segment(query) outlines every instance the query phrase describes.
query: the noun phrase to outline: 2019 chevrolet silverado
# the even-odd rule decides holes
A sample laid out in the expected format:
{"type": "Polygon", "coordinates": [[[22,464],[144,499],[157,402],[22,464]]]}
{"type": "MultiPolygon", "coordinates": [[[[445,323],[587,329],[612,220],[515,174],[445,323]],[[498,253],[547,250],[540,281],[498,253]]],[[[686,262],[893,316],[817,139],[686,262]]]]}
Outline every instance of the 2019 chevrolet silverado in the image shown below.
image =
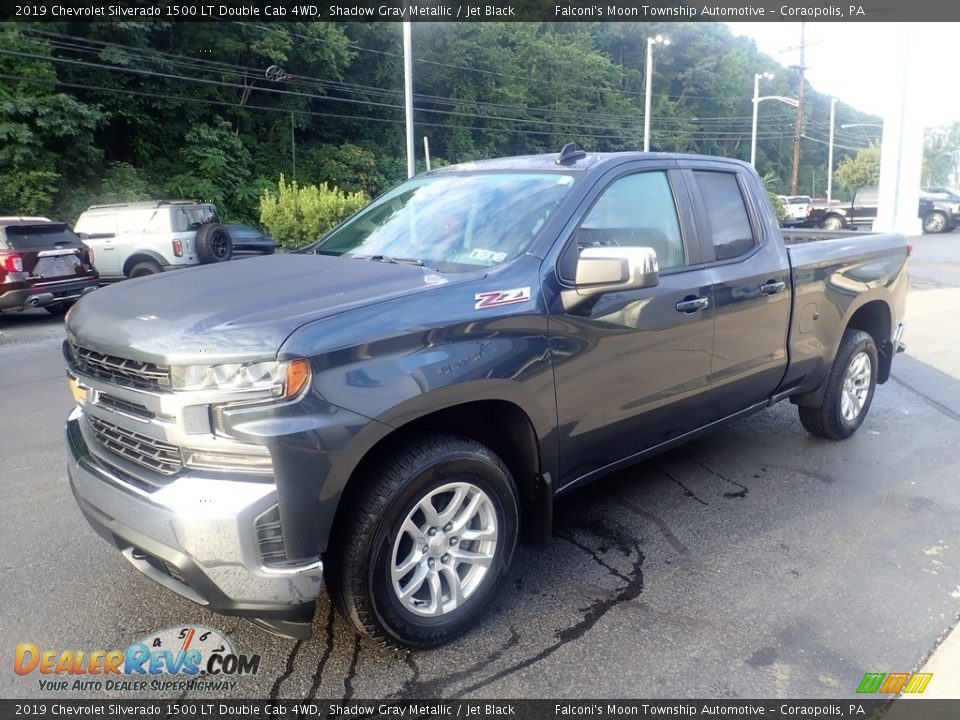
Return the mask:
{"type": "Polygon", "coordinates": [[[550,540],[553,503],[577,487],[787,398],[798,406],[801,424],[817,437],[847,439],[863,424],[878,384],[887,380],[902,337],[909,248],[902,236],[806,232],[783,235],[756,172],[744,162],[710,157],[640,153],[589,154],[569,146],[558,154],[472,162],[418,175],[385,194],[304,251],[139,279],[98,291],[69,312],[64,352],[76,406],[67,419],[70,486],[87,520],[135,567],[171,590],[219,612],[244,616],[280,634],[308,638],[317,595],[324,586],[352,626],[384,643],[427,648],[452,639],[477,621],[508,571],[519,538],[541,546],[550,540]]]}

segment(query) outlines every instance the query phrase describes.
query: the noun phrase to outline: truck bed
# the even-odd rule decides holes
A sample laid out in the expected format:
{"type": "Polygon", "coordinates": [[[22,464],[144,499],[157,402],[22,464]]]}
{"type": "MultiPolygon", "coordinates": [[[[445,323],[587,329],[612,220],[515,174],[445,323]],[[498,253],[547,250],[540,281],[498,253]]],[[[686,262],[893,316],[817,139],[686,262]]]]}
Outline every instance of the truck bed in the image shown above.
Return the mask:
{"type": "MultiPolygon", "coordinates": [[[[789,335],[790,363],[782,387],[789,387],[801,380],[805,389],[815,386],[828,372],[850,311],[862,311],[869,314],[868,322],[877,323],[877,337],[892,337],[894,318],[902,317],[909,278],[905,268],[910,250],[902,234],[847,231],[800,230],[783,233],[790,264],[794,298],[789,335]]],[[[891,349],[878,345],[881,359],[881,383],[888,371],[891,349]]]]}
{"type": "Polygon", "coordinates": [[[793,245],[847,237],[865,237],[870,234],[854,230],[833,230],[835,231],[807,228],[784,228],[782,231],[785,245],[793,245]]]}

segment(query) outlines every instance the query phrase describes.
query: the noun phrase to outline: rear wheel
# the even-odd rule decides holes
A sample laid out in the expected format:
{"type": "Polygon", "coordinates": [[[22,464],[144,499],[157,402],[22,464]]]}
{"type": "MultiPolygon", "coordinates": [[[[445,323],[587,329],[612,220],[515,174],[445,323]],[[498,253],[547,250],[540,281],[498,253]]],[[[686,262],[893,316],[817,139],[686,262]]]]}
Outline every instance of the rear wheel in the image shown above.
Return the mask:
{"type": "Polygon", "coordinates": [[[443,436],[425,440],[395,455],[369,478],[368,489],[351,510],[339,534],[341,545],[332,552],[328,581],[332,596],[355,629],[385,644],[424,648],[443,644],[470,628],[489,606],[489,600],[509,569],[518,536],[518,513],[515,486],[509,471],[493,451],[470,439],[443,436]]]}
{"type": "Polygon", "coordinates": [[[847,330],[844,334],[827,383],[827,388],[820,405],[811,407],[798,406],[800,421],[804,428],[813,435],[834,440],[845,439],[853,435],[863,422],[871,404],[876,385],[878,365],[878,353],[873,339],[868,333],[858,330],[847,330]]]}
{"type": "Polygon", "coordinates": [[[150,260],[143,260],[132,266],[128,274],[129,279],[130,278],[140,277],[160,273],[164,270],[156,261],[150,260]]]}

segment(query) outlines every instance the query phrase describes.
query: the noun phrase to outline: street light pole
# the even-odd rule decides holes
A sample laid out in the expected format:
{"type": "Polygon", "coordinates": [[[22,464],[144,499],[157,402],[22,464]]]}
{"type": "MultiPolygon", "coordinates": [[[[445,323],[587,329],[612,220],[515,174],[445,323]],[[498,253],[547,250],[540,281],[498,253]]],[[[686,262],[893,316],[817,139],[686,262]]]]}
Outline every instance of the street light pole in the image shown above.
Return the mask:
{"type": "Polygon", "coordinates": [[[643,148],[644,152],[649,152],[650,148],[651,103],[653,60],[653,54],[652,49],[654,44],[661,44],[665,46],[670,44],[669,39],[661,35],[647,38],[646,68],[645,75],[645,102],[644,125],[644,144],[643,148]]]}
{"type": "Polygon", "coordinates": [[[827,186],[826,195],[828,202],[832,200],[832,186],[833,164],[834,143],[835,121],[835,111],[837,100],[838,99],[832,96],[830,110],[830,126],[829,141],[828,158],[827,181],[827,186]]]}
{"type": "Polygon", "coordinates": [[[404,83],[405,107],[405,125],[406,137],[407,171],[408,178],[413,177],[415,173],[415,143],[413,121],[412,76],[411,27],[410,20],[404,20],[402,24],[403,47],[404,83]]]}
{"type": "Polygon", "coordinates": [[[771,79],[774,77],[773,73],[767,72],[762,73],[755,73],[754,78],[753,107],[752,126],[750,164],[755,167],[758,115],[758,108],[760,99],[759,94],[759,82],[760,78],[771,79]]]}

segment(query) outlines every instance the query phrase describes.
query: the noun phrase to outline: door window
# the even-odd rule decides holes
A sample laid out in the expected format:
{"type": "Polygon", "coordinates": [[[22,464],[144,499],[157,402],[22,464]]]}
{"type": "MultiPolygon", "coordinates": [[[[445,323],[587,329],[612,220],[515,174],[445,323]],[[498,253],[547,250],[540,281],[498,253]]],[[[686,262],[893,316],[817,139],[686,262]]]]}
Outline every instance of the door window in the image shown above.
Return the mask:
{"type": "Polygon", "coordinates": [[[636,173],[618,179],[603,192],[577,231],[576,240],[579,248],[605,246],[652,247],[656,253],[660,269],[686,265],[686,259],[675,200],[665,171],[636,173]]]}
{"type": "Polygon", "coordinates": [[[736,174],[727,172],[703,171],[695,171],[694,173],[705,208],[716,260],[724,260],[737,257],[751,250],[754,246],[755,242],[746,207],[736,174]]]}

